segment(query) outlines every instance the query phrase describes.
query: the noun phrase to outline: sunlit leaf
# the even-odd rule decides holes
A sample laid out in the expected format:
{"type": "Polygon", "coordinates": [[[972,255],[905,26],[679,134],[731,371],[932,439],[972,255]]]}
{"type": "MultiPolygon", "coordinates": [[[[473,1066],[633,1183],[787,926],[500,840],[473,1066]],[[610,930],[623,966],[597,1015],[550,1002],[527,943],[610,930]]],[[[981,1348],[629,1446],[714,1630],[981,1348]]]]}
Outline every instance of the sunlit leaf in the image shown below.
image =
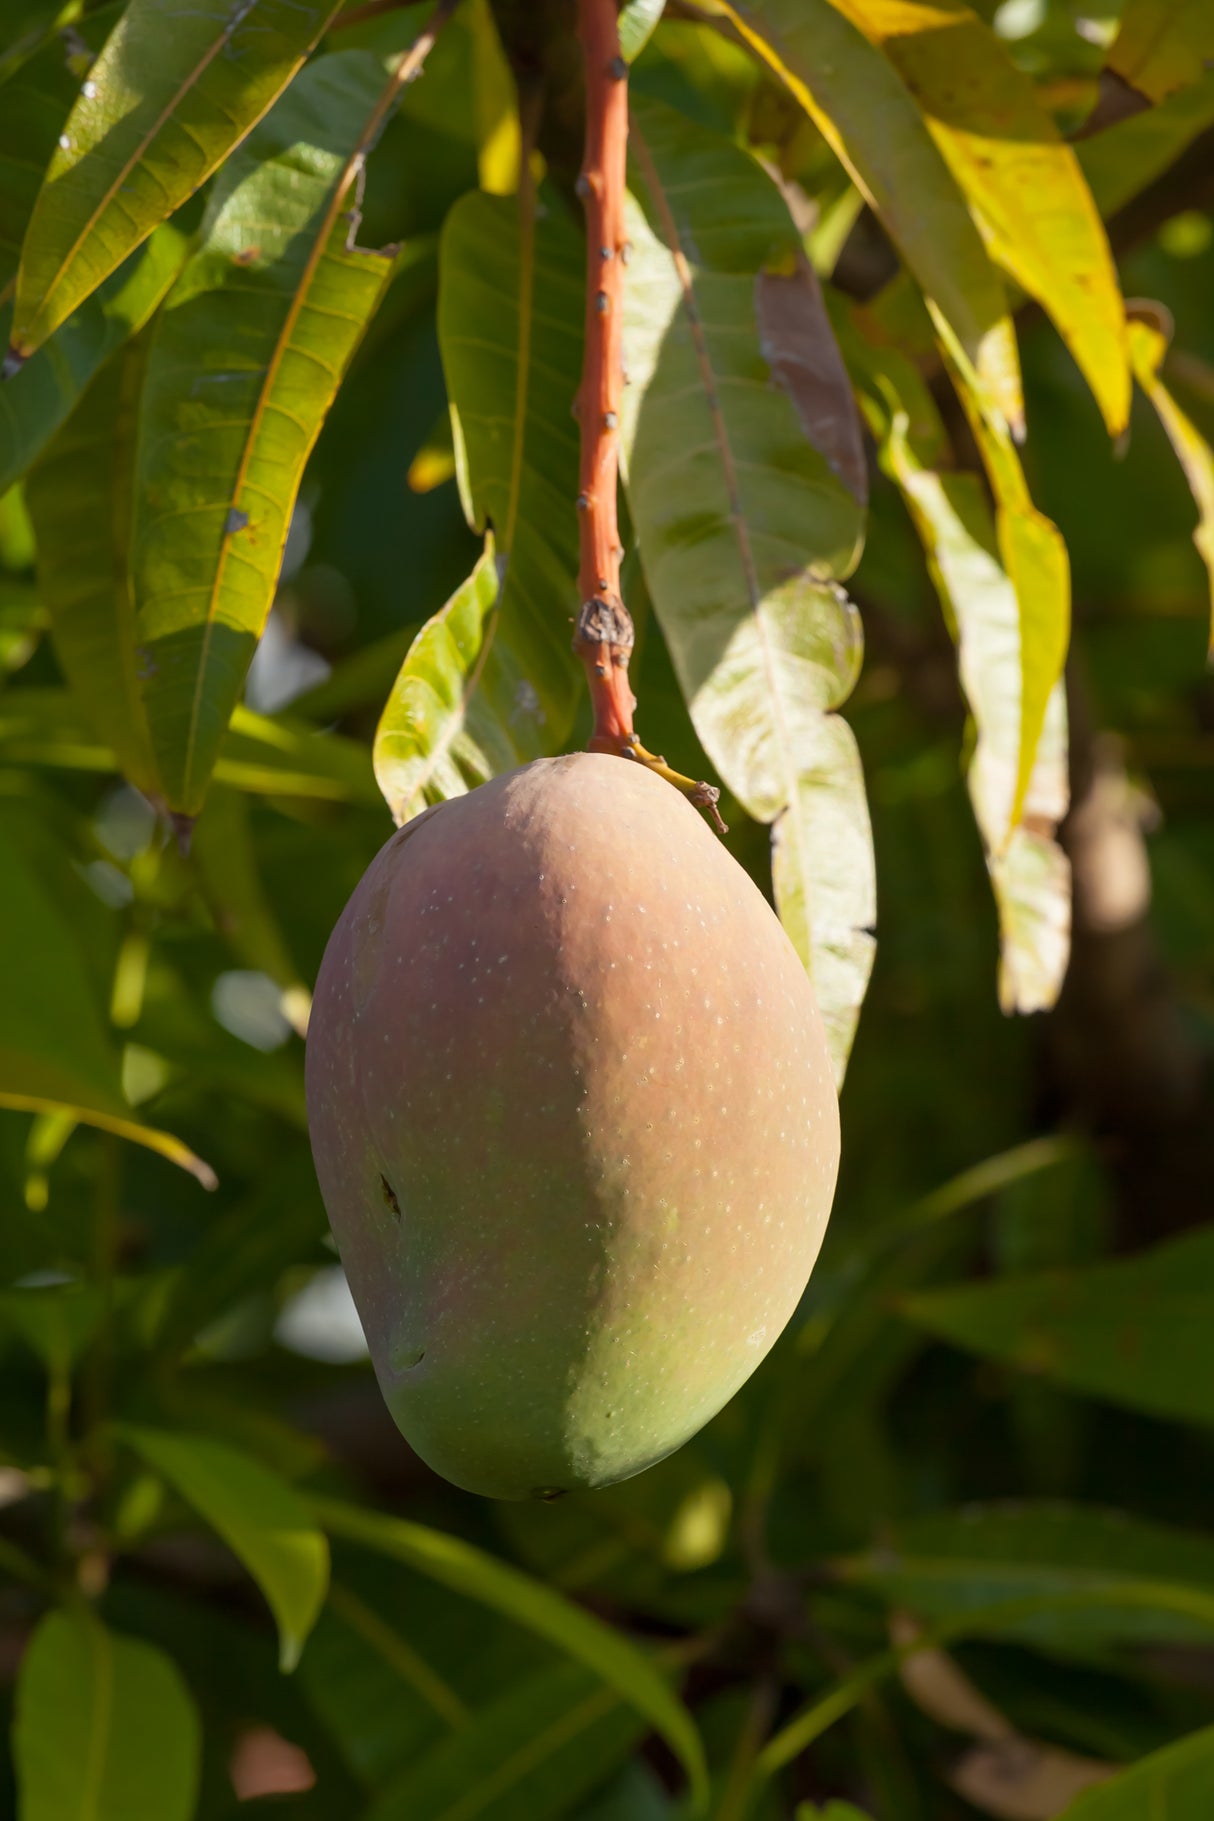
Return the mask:
{"type": "Polygon", "coordinates": [[[485,551],[468,579],[414,639],[384,709],[375,738],[374,759],[377,781],[397,824],[403,823],[426,801],[439,801],[458,795],[531,756],[511,743],[509,723],[494,714],[480,685],[482,670],[496,632],[500,580],[492,537],[487,535],[485,551]]]}
{"type": "Polygon", "coordinates": [[[56,652],[74,698],[96,738],[111,749],[130,781],[149,794],[156,792],[156,777],[138,677],[128,559],[138,401],[146,353],[146,337],[127,344],[101,371],[29,477],[25,494],[38,545],[38,583],[51,617],[56,652]]]}
{"type": "Polygon", "coordinates": [[[356,248],[356,185],[365,149],[398,91],[369,52],[340,52],[313,63],[221,174],[199,247],[167,301],[153,334],[142,395],[132,553],[136,635],[142,687],[164,798],[175,812],[196,813],[273,597],[294,502],[305,461],[356,346],[389,281],[391,258],[356,248]]]}
{"type": "Polygon", "coordinates": [[[1108,1784],[1084,1794],[1067,1809],[1061,1821],[1148,1821],[1203,1821],[1214,1805],[1214,1727],[1208,1727],[1145,1757],[1108,1784]]]}
{"type": "Polygon", "coordinates": [[[1017,593],[1001,558],[986,493],[978,476],[953,471],[946,434],[929,391],[910,360],[894,349],[870,345],[851,334],[846,345],[883,466],[904,496],[959,650],[959,671],[977,735],[966,778],[983,841],[1000,917],[1000,999],[1005,1011],[1033,1012],[1055,1003],[1070,955],[1070,866],[1055,836],[1069,801],[1065,689],[1058,680],[1050,696],[1026,791],[1022,820],[1008,833],[1018,777],[1025,658],[1017,593]]]}
{"type": "Polygon", "coordinates": [[[1210,1326],[1214,1319],[1214,1230],[1201,1230],[1125,1260],[934,1291],[909,1297],[900,1306],[912,1321],[960,1347],[1088,1394],[1175,1420],[1214,1425],[1214,1382],[1207,1368],[1210,1326]]]}
{"type": "Polygon", "coordinates": [[[1159,103],[1172,94],[1201,80],[1214,62],[1214,12],[1206,0],[1126,0],[1119,27],[1107,56],[1106,66],[1150,102],[1159,103]]]}
{"type": "MultiPolygon", "coordinates": [[[[995,503],[995,527],[999,561],[1014,590],[1017,605],[1018,743],[1002,834],[994,841],[995,851],[1000,852],[1026,816],[1028,794],[1046,724],[1062,678],[1070,639],[1071,605],[1070,561],[1066,545],[1056,525],[1036,508],[1031,498],[1020,460],[1008,434],[982,415],[966,378],[954,368],[954,381],[981,455],[995,503]]],[[[1057,804],[1057,790],[1046,784],[1046,798],[1057,804]]]]}
{"type": "Polygon", "coordinates": [[[645,1730],[645,1723],[619,1693],[578,1664],[564,1664],[508,1689],[418,1759],[371,1804],[366,1821],[447,1821],[452,1814],[475,1815],[479,1821],[557,1821],[625,1756],[645,1730]]]}
{"type": "Polygon", "coordinates": [[[37,1110],[63,1109],[76,1118],[156,1150],[213,1187],[213,1172],[178,1139],[142,1122],[123,1096],[119,1060],[113,1049],[65,907],[57,902],[33,865],[6,814],[0,821],[0,991],[0,1106],[37,1110]]]}
{"type": "Polygon", "coordinates": [[[326,1596],[329,1573],[328,1543],[297,1492],[284,1480],[259,1461],[205,1435],[174,1433],[126,1423],[115,1426],[115,1435],[137,1452],[222,1537],[262,1589],[278,1624],[281,1667],[293,1669],[326,1596]]]}
{"type": "MultiPolygon", "coordinates": [[[[4,294],[18,267],[23,238],[45,171],[55,150],[65,120],[78,94],[90,51],[98,50],[121,10],[113,4],[74,21],[68,32],[40,32],[35,21],[27,56],[8,55],[8,46],[0,47],[0,295],[4,294]]],[[[43,20],[48,27],[58,8],[51,7],[43,20]]]]}
{"type": "Polygon", "coordinates": [[[872,962],[875,907],[871,839],[858,755],[848,726],[829,714],[849,693],[861,658],[858,621],[837,581],[855,562],[862,526],[862,468],[850,389],[816,285],[779,192],[748,156],[657,103],[636,99],[631,140],[635,197],[628,216],[632,251],[626,295],[625,351],[632,383],[625,393],[623,431],[629,500],[648,586],[697,732],[718,773],[752,816],[775,825],[774,878],[780,913],[814,980],[840,1077],[872,962]]]}
{"type": "MultiPolygon", "coordinates": [[[[29,468],[72,412],[104,363],[148,321],[177,277],[186,254],[186,237],[175,225],[166,222],[152,236],[147,245],[105,283],[18,372],[0,386],[0,493],[29,468]]],[[[0,312],[0,332],[9,312],[0,312]]]]}
{"type": "Polygon", "coordinates": [[[893,67],[831,0],[743,0],[720,7],[808,112],[881,219],[923,291],[939,332],[977,374],[985,406],[1016,429],[1023,423],[1023,403],[1015,341],[1002,286],[966,204],[915,100],[893,67]]]}
{"type": "Polygon", "coordinates": [[[184,12],[169,0],[131,0],[94,64],[62,132],[28,226],[19,272],[11,342],[22,356],[32,353],[210,173],[260,118],[290,80],[337,7],[332,0],[250,0],[241,6],[205,3],[184,12]]]}
{"type": "Polygon", "coordinates": [[[991,1609],[987,1635],[1017,1637],[1050,1646],[1084,1650],[1098,1645],[1155,1642],[1209,1642],[1214,1632],[1214,1544],[1208,1538],[1108,1511],[1075,1505],[1027,1503],[968,1507],[959,1512],[939,1512],[897,1525],[879,1547],[834,1564],[845,1580],[877,1588],[885,1597],[929,1620],[950,1619],[991,1609]],[[1018,1601],[1042,1600],[1041,1610],[1014,1611],[1018,1601]]]}
{"type": "Polygon", "coordinates": [[[660,20],[665,7],[665,0],[626,0],[621,8],[618,26],[621,52],[627,61],[632,62],[644,48],[660,20]]]}
{"type": "Polygon", "coordinates": [[[1104,228],[1075,155],[1038,99],[1034,83],[1018,69],[988,25],[959,0],[831,0],[887,56],[923,112],[928,129],[969,203],[992,258],[1049,312],[1097,397],[1112,435],[1120,434],[1129,418],[1130,382],[1122,301],[1104,228]]]}
{"type": "Polygon", "coordinates": [[[157,1821],[192,1821],[197,1795],[201,1742],[199,1718],[183,1679],[171,1659],[150,1644],[110,1632],[83,1603],[69,1611],[53,1612],[42,1621],[26,1649],[17,1683],[14,1751],[22,1821],[133,1821],[136,1816],[155,1816],[157,1821]]]}
{"type": "MultiPolygon", "coordinates": [[[[1171,335],[1171,324],[1166,312],[1153,305],[1138,305],[1129,324],[1130,348],[1135,377],[1155,408],[1185,474],[1199,510],[1199,521],[1192,538],[1207,570],[1214,614],[1214,451],[1176,401],[1160,376],[1171,335]]],[[[1214,622],[1212,618],[1210,645],[1214,651],[1214,622]]]]}
{"type": "Polygon", "coordinates": [[[525,1574],[456,1537],[385,1515],[327,1499],[312,1501],[318,1518],[332,1535],[399,1560],[423,1574],[495,1610],[550,1641],[571,1658],[593,1672],[662,1735],[684,1765],[695,1795],[702,1796],[706,1787],[702,1747],[692,1719],[651,1659],[624,1634],[525,1574]]]}

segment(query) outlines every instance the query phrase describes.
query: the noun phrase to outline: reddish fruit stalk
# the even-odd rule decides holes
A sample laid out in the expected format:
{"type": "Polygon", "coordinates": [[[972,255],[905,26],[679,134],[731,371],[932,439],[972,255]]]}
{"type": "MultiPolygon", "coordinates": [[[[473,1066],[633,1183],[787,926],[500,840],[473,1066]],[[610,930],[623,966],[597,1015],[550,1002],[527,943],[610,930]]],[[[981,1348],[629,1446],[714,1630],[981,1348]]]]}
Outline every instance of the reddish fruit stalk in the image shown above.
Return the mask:
{"type": "Polygon", "coordinates": [[[587,266],[584,366],[578,405],[581,429],[579,582],[582,604],[574,643],[585,666],[596,721],[590,749],[621,753],[632,743],[634,702],[626,672],[634,631],[620,594],[619,577],[622,556],[617,519],[618,445],[622,384],[622,309],[625,260],[624,205],[628,121],[627,66],[620,52],[615,0],[578,0],[584,59],[586,104],[585,154],[578,185],[586,216],[587,266]]]}
{"type": "Polygon", "coordinates": [[[577,408],[581,427],[579,612],[573,644],[585,667],[594,715],[589,749],[636,760],[655,770],[706,811],[721,834],[727,831],[716,808],[720,791],[676,773],[641,744],[632,724],[635,701],[627,675],[635,631],[620,592],[621,549],[617,511],[619,429],[624,375],[622,348],[624,278],[628,255],[624,215],[628,121],[628,69],[620,50],[616,0],[578,0],[585,75],[585,153],[577,187],[586,211],[587,271],[584,363],[577,408]]]}

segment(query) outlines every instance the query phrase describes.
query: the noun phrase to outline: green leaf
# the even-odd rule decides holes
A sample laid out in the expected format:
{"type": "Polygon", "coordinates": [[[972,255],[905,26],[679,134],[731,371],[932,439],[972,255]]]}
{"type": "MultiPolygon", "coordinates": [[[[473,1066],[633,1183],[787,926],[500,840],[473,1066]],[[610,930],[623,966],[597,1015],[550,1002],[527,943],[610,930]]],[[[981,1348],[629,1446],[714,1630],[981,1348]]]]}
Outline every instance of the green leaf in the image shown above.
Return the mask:
{"type": "Polygon", "coordinates": [[[402,1562],[459,1593],[480,1602],[544,1638],[599,1677],[662,1735],[686,1769],[695,1801],[701,1801],[707,1789],[702,1746],[692,1718],[649,1657],[623,1634],[523,1573],[458,1538],[422,1526],[332,1500],[312,1500],[317,1518],[332,1534],[402,1562]]]}
{"type": "MultiPolygon", "coordinates": [[[[363,743],[327,732],[285,716],[268,717],[237,707],[214,774],[217,782],[257,795],[379,807],[382,800],[376,787],[369,751],[363,743]]],[[[62,689],[24,687],[0,697],[0,754],[8,764],[107,772],[118,769],[114,753],[85,723],[71,695],[62,689]]]]}
{"type": "Polygon", "coordinates": [[[196,813],[271,605],[302,469],[354,350],[387,285],[392,257],[353,246],[358,214],[354,192],[366,150],[399,90],[369,53],[350,50],[312,63],[220,176],[200,245],[169,297],[153,333],[142,397],[131,561],[142,685],[164,800],[178,813],[196,813]]]}
{"type": "Polygon", "coordinates": [[[855,564],[863,520],[863,464],[851,392],[814,279],[780,193],[748,155],[655,102],[634,97],[631,142],[636,199],[630,202],[625,344],[632,384],[625,393],[623,431],[629,502],[648,586],[697,732],[718,773],[752,816],[775,824],[774,877],[779,912],[814,980],[838,1075],[842,1073],[872,962],[875,895],[871,838],[858,754],[849,727],[830,713],[849,694],[860,663],[860,632],[854,609],[835,581],[855,564]]]}
{"type": "Polygon", "coordinates": [[[205,811],[194,828],[189,854],[200,892],[219,930],[237,958],[248,967],[264,973],[282,989],[281,1009],[299,1035],[306,1035],[311,996],[291,954],[286,935],[263,886],[247,801],[239,792],[222,787],[210,793],[205,811]]]}
{"type": "Polygon", "coordinates": [[[456,1821],[465,1816],[478,1821],[557,1821],[631,1750],[646,1727],[620,1694],[579,1665],[562,1664],[508,1690],[415,1762],[370,1805],[366,1821],[456,1821]]]}
{"type": "Polygon", "coordinates": [[[1059,679],[1050,696],[1024,798],[1024,818],[1008,835],[1019,767],[1025,658],[1016,590],[1002,562],[985,490],[978,476],[953,471],[946,433],[931,394],[912,362],[897,350],[864,343],[840,311],[836,315],[883,467],[900,489],[915,526],[959,652],[960,677],[977,731],[966,780],[982,837],[1000,919],[1000,1002],[1005,1012],[1032,1012],[1050,1007],[1057,999],[1068,962],[1071,900],[1069,863],[1055,836],[1069,801],[1065,688],[1059,679]]]}
{"type": "Polygon", "coordinates": [[[201,1741],[198,1715],[178,1669],[164,1653],[149,1644],[112,1633],[86,1608],[51,1613],[39,1626],[25,1652],[17,1684],[14,1749],[22,1821],[131,1821],[146,1815],[160,1821],[191,1821],[197,1794],[201,1741]]]}
{"type": "Polygon", "coordinates": [[[1194,139],[1214,122],[1214,68],[1200,81],[1175,93],[1166,101],[1142,111],[1078,142],[1076,152],[1101,216],[1107,220],[1165,172],[1194,139]]]}
{"type": "Polygon", "coordinates": [[[1209,648],[1214,653],[1214,451],[1175,400],[1160,376],[1173,329],[1167,312],[1158,306],[1137,304],[1129,325],[1130,349],[1135,377],[1154,407],[1184,471],[1199,512],[1199,520],[1192,537],[1208,573],[1212,613],[1209,648]]]}
{"type": "Polygon", "coordinates": [[[923,291],[939,334],[977,376],[984,408],[1016,430],[1023,426],[1023,403],[1015,339],[1001,282],[961,194],[916,101],[892,66],[832,0],[723,0],[721,9],[806,110],[883,223],[923,291]]]}
{"type": "Polygon", "coordinates": [[[176,1137],[142,1123],[123,1096],[119,1060],[113,1051],[72,924],[29,858],[8,811],[0,816],[0,879],[0,1001],[4,1009],[0,1033],[0,1106],[39,1111],[61,1108],[75,1118],[155,1150],[195,1175],[206,1186],[214,1187],[213,1172],[176,1137]]]}
{"type": "Polygon", "coordinates": [[[398,826],[411,817],[426,802],[437,802],[460,794],[532,756],[512,745],[509,723],[493,711],[480,681],[497,632],[500,580],[492,535],[487,533],[484,552],[468,578],[417,635],[398,674],[380,720],[374,744],[374,767],[379,786],[398,826]]]}
{"type": "Polygon", "coordinates": [[[1201,80],[1214,62],[1214,15],[1207,0],[1127,0],[1116,36],[1108,52],[1106,67],[1150,102],[1159,103],[1176,92],[1201,80]]]}
{"type": "Polygon", "coordinates": [[[1072,1388],[1163,1417],[1203,1424],[1214,1424],[1214,1382],[1208,1369],[1209,1337],[1214,1316],[1214,1229],[1198,1231],[1132,1258],[1081,1269],[1055,1271],[932,1292],[908,1298],[899,1307],[912,1321],[961,1347],[1072,1388]]]}
{"type": "Polygon", "coordinates": [[[105,362],[148,321],[177,277],[186,254],[187,238],[176,226],[167,222],[154,233],[147,245],[105,283],[0,390],[0,494],[30,467],[68,418],[105,362]]]}
{"type": "Polygon", "coordinates": [[[1060,1821],[1205,1821],[1214,1807],[1214,1727],[1209,1727],[1147,1756],[1115,1779],[1084,1794],[1068,1807],[1060,1821]]]}
{"type": "MultiPolygon", "coordinates": [[[[74,19],[70,29],[41,36],[36,26],[26,56],[19,58],[0,54],[0,296],[4,296],[17,270],[23,238],[46,168],[88,68],[88,52],[97,50],[119,15],[119,6],[107,6],[90,15],[74,19]],[[84,56],[72,48],[84,46],[84,56]]],[[[57,7],[43,21],[49,27],[57,7]]]]}
{"type": "Polygon", "coordinates": [[[146,336],[130,342],[102,369],[28,478],[25,495],[36,538],[39,589],[51,616],[56,653],[75,700],[96,737],[113,750],[128,778],[147,795],[155,793],[156,781],[148,730],[138,681],[127,552],[129,545],[138,400],[146,353],[146,336]]]}
{"type": "Polygon", "coordinates": [[[125,1423],[114,1426],[114,1434],[138,1453],[222,1537],[259,1585],[273,1612],[279,1628],[281,1668],[293,1669],[324,1601],[329,1579],[329,1553],[326,1537],[313,1521],[305,1504],[289,1484],[258,1461],[206,1436],[177,1434],[125,1423]]]}
{"type": "Polygon", "coordinates": [[[560,749],[573,722],[580,674],[571,654],[569,628],[578,608],[577,545],[578,438],[571,411],[581,366],[582,258],[579,238],[555,196],[540,209],[527,186],[517,199],[468,194],[451,210],[441,236],[438,328],[453,427],[458,478],[468,520],[480,532],[492,526],[502,579],[496,606],[488,599],[493,575],[487,559],[413,644],[386,710],[380,736],[384,764],[407,759],[407,771],[388,786],[396,814],[407,787],[414,799],[436,800],[487,774],[560,749]],[[435,691],[444,709],[422,717],[426,739],[414,732],[416,750],[396,745],[427,688],[435,691]],[[477,647],[471,645],[478,613],[484,630],[477,647]]]}
{"type": "Polygon", "coordinates": [[[993,31],[960,0],[933,0],[929,9],[913,0],[831,0],[891,61],[920,108],[932,137],[969,204],[992,258],[1050,314],[1088,381],[1113,436],[1122,433],[1129,418],[1130,384],[1123,305],[1107,236],[1078,161],[1038,99],[1035,84],[1012,61],[993,31]]]}
{"type": "Polygon", "coordinates": [[[1011,1637],[1070,1650],[1119,1644],[1209,1642],[1214,1629],[1214,1541],[1110,1511],[1068,1505],[1010,1504],[968,1507],[960,1512],[941,1512],[898,1525],[879,1548],[835,1562],[834,1569],[846,1582],[868,1586],[927,1620],[960,1619],[972,1613],[981,1625],[985,1608],[993,1609],[984,1635],[1011,1637]],[[1017,1601],[1042,1600],[1042,1610],[1015,1615],[1017,1601]],[[1067,1607],[1067,1597],[1084,1596],[1084,1603],[1067,1607]]]}
{"type": "Polygon", "coordinates": [[[131,0],[95,62],[62,131],[27,230],[18,276],[12,338],[17,353],[27,357],[205,180],[264,113],[293,76],[337,8],[332,0],[251,0],[240,6],[205,3],[184,13],[169,0],[131,0]]]}

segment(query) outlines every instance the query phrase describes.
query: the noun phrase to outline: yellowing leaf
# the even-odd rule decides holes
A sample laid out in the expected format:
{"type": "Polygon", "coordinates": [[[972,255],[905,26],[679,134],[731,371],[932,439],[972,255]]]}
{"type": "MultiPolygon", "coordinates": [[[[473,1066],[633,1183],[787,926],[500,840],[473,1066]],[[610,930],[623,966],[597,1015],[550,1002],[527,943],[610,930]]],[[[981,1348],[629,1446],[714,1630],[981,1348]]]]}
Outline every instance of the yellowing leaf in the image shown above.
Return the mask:
{"type": "MultiPolygon", "coordinates": [[[[1199,519],[1192,538],[1209,574],[1213,615],[1214,613],[1214,451],[1177,403],[1159,375],[1171,335],[1171,323],[1164,327],[1165,313],[1152,306],[1138,306],[1129,323],[1130,349],[1136,379],[1156,410],[1186,476],[1199,510],[1199,519]]],[[[1209,647],[1214,651],[1214,617],[1209,647]]]]}
{"type": "Polygon", "coordinates": [[[722,0],[721,10],[804,107],[876,211],[924,293],[939,332],[961,360],[975,371],[984,407],[1018,431],[1023,422],[1023,404],[1015,342],[1002,285],[956,183],[915,100],[891,64],[832,0],[722,0]]]}
{"type": "Polygon", "coordinates": [[[1199,81],[1214,63],[1214,9],[1208,0],[1127,0],[1119,30],[1107,56],[1107,67],[1151,102],[1159,103],[1172,94],[1199,81]]]}
{"type": "Polygon", "coordinates": [[[885,53],[922,110],[929,131],[970,206],[991,255],[1050,314],[1089,383],[1113,435],[1121,434],[1128,418],[1130,387],[1123,304],[1105,231],[1074,151],[1065,143],[1037,97],[1035,86],[1013,63],[993,31],[959,0],[833,0],[833,4],[885,53]]]}
{"type": "Polygon", "coordinates": [[[1023,819],[1008,834],[1020,766],[1023,696],[1029,686],[1017,591],[1001,557],[986,494],[978,476],[952,471],[946,434],[930,393],[910,361],[893,349],[867,346],[852,334],[846,344],[883,465],[904,496],[958,647],[960,677],[977,733],[966,781],[984,846],[1000,921],[999,999],[1005,1012],[1032,1012],[1049,1007],[1057,999],[1069,956],[1071,897],[1069,864],[1055,834],[1069,804],[1065,686],[1058,679],[1050,692],[1025,793],[1023,819]]]}

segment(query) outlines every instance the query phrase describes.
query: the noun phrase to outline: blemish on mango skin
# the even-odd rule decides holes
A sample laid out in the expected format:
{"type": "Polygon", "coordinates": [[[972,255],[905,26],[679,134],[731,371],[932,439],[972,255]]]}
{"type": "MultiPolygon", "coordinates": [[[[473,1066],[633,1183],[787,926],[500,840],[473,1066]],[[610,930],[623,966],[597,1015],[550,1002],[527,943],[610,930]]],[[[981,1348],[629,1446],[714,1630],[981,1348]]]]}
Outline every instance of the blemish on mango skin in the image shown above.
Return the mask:
{"type": "Polygon", "coordinates": [[[320,973],[308,1041],[308,1097],[314,1155],[327,1207],[390,1410],[417,1453],[457,1484],[490,1496],[525,1498],[624,1479],[674,1451],[727,1401],[771,1347],[799,1300],[825,1229],[838,1161],[838,1115],[824,1035],[807,978],[767,902],[681,796],[647,770],[600,754],[538,762],[428,813],[397,833],[373,863],[334,932],[320,973]]]}

